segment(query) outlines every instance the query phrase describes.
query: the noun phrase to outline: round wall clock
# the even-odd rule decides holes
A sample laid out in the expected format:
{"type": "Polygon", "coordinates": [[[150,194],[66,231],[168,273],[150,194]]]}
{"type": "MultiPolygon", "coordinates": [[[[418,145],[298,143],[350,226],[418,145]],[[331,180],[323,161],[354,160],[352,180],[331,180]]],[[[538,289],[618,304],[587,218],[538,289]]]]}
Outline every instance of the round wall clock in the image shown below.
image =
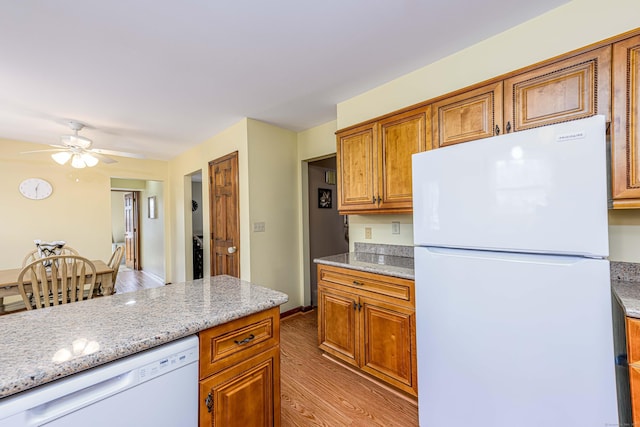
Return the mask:
{"type": "Polygon", "coordinates": [[[53,190],[51,184],[47,181],[43,179],[37,178],[28,178],[21,182],[19,186],[19,190],[22,195],[28,199],[37,200],[45,199],[51,195],[53,190]]]}

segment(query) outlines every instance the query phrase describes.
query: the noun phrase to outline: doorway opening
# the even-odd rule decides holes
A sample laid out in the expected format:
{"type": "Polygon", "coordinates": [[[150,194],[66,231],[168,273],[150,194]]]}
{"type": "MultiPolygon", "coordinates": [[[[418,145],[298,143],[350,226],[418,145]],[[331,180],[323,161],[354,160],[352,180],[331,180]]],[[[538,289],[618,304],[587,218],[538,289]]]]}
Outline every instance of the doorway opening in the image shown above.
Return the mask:
{"type": "Polygon", "coordinates": [[[336,156],[323,159],[308,162],[308,195],[309,229],[310,301],[312,307],[317,306],[317,268],[313,260],[322,257],[349,252],[348,216],[339,214],[337,208],[336,165],[336,156]]]}
{"type": "Polygon", "coordinates": [[[191,190],[191,220],[192,252],[192,279],[198,279],[203,278],[204,272],[204,264],[203,260],[204,255],[203,207],[202,170],[199,170],[189,175],[191,190]]]}
{"type": "Polygon", "coordinates": [[[145,275],[149,275],[164,283],[166,276],[164,230],[164,183],[160,181],[115,178],[111,178],[111,209],[112,243],[114,247],[120,245],[125,247],[124,264],[119,271],[135,270],[142,271],[145,275]]]}

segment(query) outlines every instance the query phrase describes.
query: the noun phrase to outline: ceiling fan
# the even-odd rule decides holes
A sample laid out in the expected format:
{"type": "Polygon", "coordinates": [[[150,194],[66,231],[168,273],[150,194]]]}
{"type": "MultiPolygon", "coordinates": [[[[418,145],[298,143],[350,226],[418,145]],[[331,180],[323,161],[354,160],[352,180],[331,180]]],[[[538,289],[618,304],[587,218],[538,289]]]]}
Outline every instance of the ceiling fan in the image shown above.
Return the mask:
{"type": "Polygon", "coordinates": [[[109,155],[142,159],[145,156],[137,154],[110,150],[91,148],[92,144],[92,140],[78,134],[86,125],[76,121],[69,121],[68,125],[74,133],[70,135],[64,135],[60,137],[61,145],[49,144],[55,149],[38,150],[23,152],[22,154],[41,152],[55,152],[51,155],[52,159],[63,166],[71,159],[71,166],[75,168],[93,167],[100,161],[107,164],[116,163],[116,160],[108,156],[109,155]]]}

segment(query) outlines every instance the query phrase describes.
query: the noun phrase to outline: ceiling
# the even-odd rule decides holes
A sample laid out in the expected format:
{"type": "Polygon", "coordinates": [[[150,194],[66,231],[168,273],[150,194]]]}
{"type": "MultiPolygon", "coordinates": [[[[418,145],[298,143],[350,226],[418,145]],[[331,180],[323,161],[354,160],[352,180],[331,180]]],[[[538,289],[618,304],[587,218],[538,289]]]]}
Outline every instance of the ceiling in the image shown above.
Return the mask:
{"type": "Polygon", "coordinates": [[[294,0],[180,0],[55,0],[3,1],[0,8],[0,138],[57,145],[60,135],[70,133],[66,124],[71,118],[88,125],[80,134],[94,140],[94,147],[143,154],[150,159],[167,160],[208,139],[246,116],[298,131],[336,119],[336,104],[448,55],[567,2],[563,0],[332,0],[316,1],[294,0]]]}

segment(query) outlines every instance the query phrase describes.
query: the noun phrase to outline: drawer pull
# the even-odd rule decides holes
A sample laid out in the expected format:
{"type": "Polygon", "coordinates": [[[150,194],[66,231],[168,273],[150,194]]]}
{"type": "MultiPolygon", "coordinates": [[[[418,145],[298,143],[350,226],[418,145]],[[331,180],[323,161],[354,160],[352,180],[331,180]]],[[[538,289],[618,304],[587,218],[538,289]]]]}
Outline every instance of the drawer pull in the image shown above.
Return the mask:
{"type": "Polygon", "coordinates": [[[365,284],[356,280],[353,280],[353,285],[362,286],[365,284]]]}
{"type": "Polygon", "coordinates": [[[255,336],[254,334],[250,334],[249,337],[246,338],[240,341],[236,340],[234,340],[234,343],[238,345],[242,345],[246,344],[251,341],[255,338],[255,336]]]}
{"type": "Polygon", "coordinates": [[[212,411],[213,405],[213,399],[211,394],[210,392],[205,400],[205,404],[209,413],[213,412],[212,411]]]}

